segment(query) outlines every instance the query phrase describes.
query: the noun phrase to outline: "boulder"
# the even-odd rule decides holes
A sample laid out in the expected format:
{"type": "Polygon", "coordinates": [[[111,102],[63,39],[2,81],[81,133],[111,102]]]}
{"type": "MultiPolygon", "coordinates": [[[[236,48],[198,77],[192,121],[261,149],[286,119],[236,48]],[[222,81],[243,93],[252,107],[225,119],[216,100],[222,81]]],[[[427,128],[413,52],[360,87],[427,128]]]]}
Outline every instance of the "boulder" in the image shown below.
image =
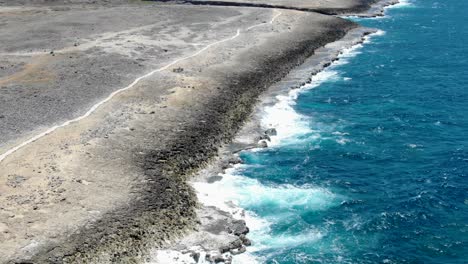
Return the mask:
{"type": "Polygon", "coordinates": [[[271,129],[267,129],[264,133],[266,135],[271,136],[269,137],[273,136],[276,136],[277,134],[277,130],[274,128],[269,128],[271,129]]]}
{"type": "Polygon", "coordinates": [[[262,140],[258,142],[258,147],[261,148],[267,148],[268,147],[268,143],[264,140],[262,140]]]}

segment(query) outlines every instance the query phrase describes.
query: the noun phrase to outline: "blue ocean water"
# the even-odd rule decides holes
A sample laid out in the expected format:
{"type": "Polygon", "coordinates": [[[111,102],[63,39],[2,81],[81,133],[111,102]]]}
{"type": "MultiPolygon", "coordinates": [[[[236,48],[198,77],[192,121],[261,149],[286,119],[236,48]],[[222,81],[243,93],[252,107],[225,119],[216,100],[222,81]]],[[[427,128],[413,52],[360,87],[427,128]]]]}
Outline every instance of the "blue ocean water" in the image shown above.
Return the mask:
{"type": "Polygon", "coordinates": [[[286,101],[288,106],[276,106],[290,114],[288,127],[291,133],[267,150],[241,153],[245,163],[237,168],[223,184],[235,189],[235,196],[240,206],[247,210],[254,220],[250,237],[255,242],[250,253],[259,261],[265,263],[468,263],[468,20],[468,1],[452,0],[414,0],[409,5],[386,10],[387,17],[378,19],[357,19],[362,25],[382,29],[386,33],[371,37],[369,42],[342,58],[343,63],[334,66],[322,74],[320,82],[300,92],[294,102],[286,101]]]}

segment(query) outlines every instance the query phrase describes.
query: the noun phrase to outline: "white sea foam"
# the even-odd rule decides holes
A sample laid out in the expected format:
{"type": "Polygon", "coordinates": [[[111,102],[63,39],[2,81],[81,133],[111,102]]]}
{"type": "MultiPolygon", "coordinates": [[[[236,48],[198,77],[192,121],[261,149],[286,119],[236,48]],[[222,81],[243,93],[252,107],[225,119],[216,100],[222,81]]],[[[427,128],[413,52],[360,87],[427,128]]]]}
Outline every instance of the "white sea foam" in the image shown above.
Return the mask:
{"type": "MultiPolygon", "coordinates": [[[[253,241],[253,245],[248,248],[248,252],[234,257],[233,263],[260,263],[264,261],[254,253],[267,249],[276,249],[281,250],[305,243],[312,243],[319,240],[325,235],[322,230],[316,230],[312,229],[296,233],[292,231],[277,235],[271,232],[272,223],[284,223],[291,220],[296,215],[293,211],[316,211],[325,210],[339,203],[340,198],[328,190],[314,186],[274,185],[266,185],[257,180],[244,176],[243,172],[251,166],[239,164],[226,170],[221,180],[213,183],[199,182],[192,183],[197,192],[198,200],[206,206],[214,206],[230,213],[236,218],[245,220],[250,230],[249,236],[253,241]],[[249,210],[263,210],[261,217],[249,210]]],[[[319,133],[311,128],[311,119],[295,111],[294,106],[299,95],[304,91],[315,88],[326,81],[343,80],[336,66],[348,63],[349,59],[359,54],[359,50],[363,45],[359,44],[352,47],[342,50],[338,60],[326,69],[313,76],[310,84],[305,85],[299,89],[291,90],[285,95],[279,95],[275,104],[264,109],[261,124],[265,129],[275,128],[278,136],[272,136],[271,147],[297,142],[303,135],[309,140],[313,137],[319,137],[319,133]]],[[[345,133],[335,131],[333,134],[341,144],[346,144],[345,133]]],[[[381,35],[385,33],[381,31],[374,35],[381,35]]]]}
{"type": "MultiPolygon", "coordinates": [[[[363,16],[359,15],[348,15],[340,16],[340,17],[345,19],[360,20],[378,20],[391,18],[391,16],[387,14],[379,14],[381,10],[393,9],[410,7],[414,7],[414,4],[409,0],[399,0],[398,3],[397,3],[382,7],[375,7],[370,10],[375,10],[375,16],[367,16],[364,14],[363,16]]],[[[369,15],[372,15],[372,11],[371,11],[369,15]]]]}
{"type": "MultiPolygon", "coordinates": [[[[385,32],[380,30],[375,33],[365,37],[363,44],[359,44],[343,49],[338,57],[340,59],[335,61],[327,68],[312,77],[310,83],[305,85],[298,89],[290,90],[288,94],[284,95],[279,95],[276,97],[277,103],[271,106],[265,107],[261,121],[261,124],[264,129],[275,128],[277,132],[277,136],[272,136],[269,146],[273,147],[286,144],[297,143],[305,135],[308,141],[315,138],[319,138],[320,134],[312,129],[310,125],[311,119],[298,113],[294,108],[297,99],[302,92],[315,88],[327,81],[336,81],[344,78],[339,76],[340,72],[335,67],[349,63],[350,58],[354,57],[361,53],[360,50],[364,44],[370,43],[371,36],[383,36],[385,32]]],[[[350,77],[345,77],[345,80],[350,80],[350,77]]]]}
{"type": "Polygon", "coordinates": [[[378,31],[372,34],[372,36],[382,36],[386,34],[386,32],[382,30],[378,30],[378,31]]]}
{"type": "MultiPolygon", "coordinates": [[[[226,170],[225,174],[221,174],[222,180],[213,183],[199,182],[194,182],[193,184],[197,191],[199,200],[205,205],[214,206],[224,210],[232,212],[236,215],[238,215],[236,211],[232,211],[238,206],[248,207],[265,206],[272,208],[282,209],[301,208],[301,210],[313,211],[324,210],[330,206],[330,201],[336,198],[334,194],[325,189],[313,186],[307,186],[299,187],[292,185],[286,184],[279,186],[262,184],[256,179],[249,178],[242,175],[243,170],[251,165],[238,165],[226,170]]],[[[263,226],[264,223],[256,223],[263,226]]]]}
{"type": "MultiPolygon", "coordinates": [[[[151,255],[150,260],[145,262],[145,264],[203,264],[211,264],[213,263],[205,259],[207,254],[201,247],[195,247],[189,249],[201,254],[197,263],[193,257],[186,253],[185,254],[179,251],[175,250],[157,250],[152,252],[151,255]]],[[[243,262],[246,263],[251,263],[253,264],[258,262],[243,262]]]]}
{"type": "Polygon", "coordinates": [[[264,258],[260,257],[254,255],[249,252],[246,252],[246,253],[239,255],[235,256],[233,259],[232,264],[245,264],[247,263],[251,264],[262,263],[264,262],[264,258]]]}
{"type": "Polygon", "coordinates": [[[338,72],[331,70],[323,71],[314,76],[311,83],[304,86],[299,89],[292,90],[286,95],[280,95],[276,97],[277,103],[272,106],[267,107],[263,110],[264,114],[261,120],[261,124],[264,129],[275,128],[277,132],[277,136],[272,136],[269,146],[277,146],[282,143],[298,143],[299,137],[308,134],[312,137],[318,137],[318,134],[310,128],[310,120],[311,119],[296,112],[293,107],[297,99],[301,92],[318,86],[326,80],[330,80],[338,75],[338,72]]]}
{"type": "Polygon", "coordinates": [[[398,0],[400,1],[396,4],[385,7],[387,9],[401,8],[406,7],[410,7],[414,5],[410,2],[412,1],[406,0],[398,0]]]}
{"type": "Polygon", "coordinates": [[[308,244],[316,242],[320,240],[324,235],[320,231],[314,230],[302,230],[300,234],[289,234],[273,235],[269,232],[261,232],[263,233],[255,232],[251,234],[255,239],[256,244],[250,249],[253,252],[264,250],[266,249],[271,250],[280,250],[284,249],[293,248],[304,244],[308,244]]]}
{"type": "Polygon", "coordinates": [[[152,256],[152,260],[145,263],[146,264],[151,264],[168,263],[189,264],[195,264],[195,262],[193,258],[188,255],[190,254],[184,254],[178,251],[172,250],[160,250],[152,256]]]}
{"type": "Polygon", "coordinates": [[[238,175],[228,175],[224,181],[219,183],[229,188],[233,188],[234,194],[232,200],[236,201],[237,200],[239,204],[245,207],[263,207],[267,206],[271,209],[278,209],[273,217],[281,216],[277,214],[283,210],[297,208],[305,211],[314,210],[322,210],[328,208],[330,199],[331,201],[334,196],[326,190],[314,187],[296,187],[292,185],[270,186],[263,185],[257,180],[238,175]]]}
{"type": "Polygon", "coordinates": [[[261,259],[251,253],[267,249],[282,249],[296,246],[301,244],[308,243],[321,239],[323,235],[320,231],[314,230],[304,231],[298,234],[294,234],[287,233],[280,235],[273,235],[270,228],[271,224],[281,222],[288,221],[292,216],[291,211],[297,210],[302,212],[307,211],[318,211],[326,209],[337,204],[335,195],[326,189],[313,186],[309,186],[299,187],[291,185],[285,185],[279,186],[263,184],[257,180],[243,176],[242,173],[249,165],[236,165],[234,168],[228,169],[221,180],[213,183],[199,182],[193,183],[197,193],[199,201],[208,206],[215,206],[223,210],[230,212],[234,217],[245,220],[250,229],[249,235],[254,239],[253,244],[249,249],[249,253],[236,256],[233,263],[256,263],[261,262],[261,259]],[[272,214],[265,213],[261,218],[251,211],[242,209],[241,207],[255,209],[267,208],[276,213],[272,214]]]}

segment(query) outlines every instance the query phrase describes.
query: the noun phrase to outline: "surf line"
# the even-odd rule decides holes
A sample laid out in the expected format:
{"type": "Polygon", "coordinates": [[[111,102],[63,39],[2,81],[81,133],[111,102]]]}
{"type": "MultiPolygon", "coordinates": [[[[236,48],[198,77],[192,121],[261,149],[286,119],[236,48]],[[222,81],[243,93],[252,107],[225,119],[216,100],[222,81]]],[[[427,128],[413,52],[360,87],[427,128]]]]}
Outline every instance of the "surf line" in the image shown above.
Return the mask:
{"type": "MultiPolygon", "coordinates": [[[[0,163],[6,158],[15,152],[29,144],[51,133],[60,128],[65,127],[71,124],[79,121],[91,115],[95,111],[102,105],[109,101],[115,96],[135,86],[139,82],[144,79],[154,74],[154,73],[163,71],[176,64],[179,62],[192,58],[198,55],[213,46],[218,44],[232,40],[236,38],[240,35],[240,29],[238,29],[235,35],[231,37],[217,41],[206,46],[195,53],[186,57],[181,58],[177,59],[170,63],[160,68],[154,70],[146,74],[135,79],[132,83],[125,87],[120,89],[113,92],[107,97],[103,100],[94,105],[83,115],[73,119],[67,121],[59,125],[54,126],[39,134],[31,138],[8,150],[4,153],[0,155],[0,163]]],[[[274,20],[281,14],[281,12],[273,17],[269,24],[273,24],[274,20]]],[[[261,23],[250,27],[247,30],[257,26],[265,25],[265,23],[261,23]]]]}

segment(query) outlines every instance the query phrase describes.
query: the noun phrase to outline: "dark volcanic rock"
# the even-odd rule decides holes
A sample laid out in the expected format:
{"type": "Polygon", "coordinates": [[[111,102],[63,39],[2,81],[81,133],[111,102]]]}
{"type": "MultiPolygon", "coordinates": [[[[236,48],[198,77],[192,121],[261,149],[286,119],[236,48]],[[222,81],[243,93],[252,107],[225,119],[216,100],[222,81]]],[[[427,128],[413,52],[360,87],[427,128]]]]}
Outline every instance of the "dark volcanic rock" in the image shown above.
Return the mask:
{"type": "Polygon", "coordinates": [[[247,226],[245,221],[243,220],[234,220],[231,227],[230,233],[232,233],[238,236],[247,234],[249,232],[249,228],[247,226]]]}
{"type": "Polygon", "coordinates": [[[267,129],[264,133],[265,135],[272,136],[276,136],[277,134],[277,130],[274,128],[269,128],[271,129],[267,129]]]}
{"type": "Polygon", "coordinates": [[[265,134],[263,136],[262,134],[259,138],[259,140],[262,140],[271,141],[271,139],[269,135],[265,134]]]}
{"type": "Polygon", "coordinates": [[[259,141],[258,146],[260,148],[267,148],[268,147],[268,143],[264,140],[260,140],[262,141],[259,141]]]}
{"type": "Polygon", "coordinates": [[[191,256],[194,260],[197,264],[198,263],[200,258],[200,253],[198,252],[193,252],[191,255],[191,256]]]}

